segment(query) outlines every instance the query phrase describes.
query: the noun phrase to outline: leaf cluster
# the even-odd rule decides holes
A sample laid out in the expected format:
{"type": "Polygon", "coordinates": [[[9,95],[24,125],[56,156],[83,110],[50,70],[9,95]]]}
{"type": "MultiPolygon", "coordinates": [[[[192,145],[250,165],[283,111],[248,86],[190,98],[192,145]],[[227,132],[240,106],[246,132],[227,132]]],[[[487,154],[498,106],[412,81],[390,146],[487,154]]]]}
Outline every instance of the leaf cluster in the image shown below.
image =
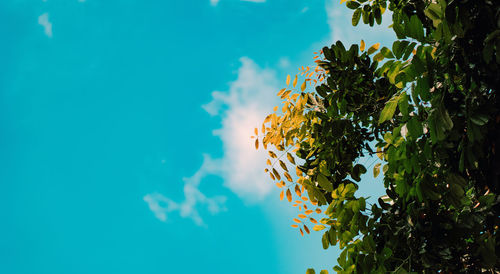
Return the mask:
{"type": "MultiPolygon", "coordinates": [[[[263,121],[261,142],[270,155],[268,172],[290,202],[294,199],[291,189],[301,198],[293,203],[301,211],[293,226],[309,233],[306,221],[314,225],[313,230],[323,231],[322,244],[324,248],[338,244],[342,252],[334,269],[337,273],[440,272],[476,273],[500,270],[500,237],[497,232],[500,222],[500,155],[500,111],[498,99],[500,52],[500,6],[498,2],[486,0],[454,0],[424,1],[400,0],[346,1],[346,7],[354,10],[352,24],[357,25],[361,17],[366,25],[380,24],[383,13],[388,9],[392,12],[392,28],[397,36],[390,49],[376,44],[365,50],[365,42],[346,48],[341,41],[316,53],[314,69],[303,68],[290,85],[291,76],[287,78],[287,86],[277,94],[284,100],[280,113],[278,108],[263,121]],[[374,164],[373,173],[376,177],[382,169],[386,195],[379,198],[377,204],[368,204],[369,197],[356,196],[362,176],[374,164]],[[360,160],[372,155],[378,156],[370,165],[362,164],[360,160]],[[320,225],[310,214],[321,214],[320,225]],[[296,175],[290,175],[289,166],[295,166],[296,175]],[[298,89],[297,85],[299,77],[306,76],[298,89]],[[306,202],[316,206],[316,210],[308,209],[306,202]]],[[[256,128],[256,148],[260,142],[256,128]]]]}

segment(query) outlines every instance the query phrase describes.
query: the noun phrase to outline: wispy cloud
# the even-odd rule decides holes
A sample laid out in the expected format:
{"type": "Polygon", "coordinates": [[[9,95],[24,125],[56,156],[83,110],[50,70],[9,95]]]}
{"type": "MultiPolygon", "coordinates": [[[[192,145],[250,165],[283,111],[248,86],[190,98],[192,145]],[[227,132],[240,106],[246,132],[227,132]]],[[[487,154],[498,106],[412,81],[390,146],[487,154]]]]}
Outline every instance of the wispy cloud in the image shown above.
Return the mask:
{"type": "Polygon", "coordinates": [[[264,172],[266,155],[263,150],[256,151],[250,136],[254,134],[254,128],[261,124],[267,114],[271,112],[278,84],[273,70],[260,68],[255,62],[246,57],[240,58],[241,66],[238,71],[236,80],[229,83],[229,90],[224,92],[216,91],[212,93],[213,100],[202,106],[208,113],[221,119],[222,128],[213,131],[222,141],[224,154],[222,158],[214,159],[205,153],[203,163],[199,170],[192,176],[184,179],[184,194],[185,198],[183,202],[177,202],[159,193],[153,193],[146,195],[144,199],[159,220],[166,221],[169,213],[178,211],[181,217],[192,219],[197,225],[204,226],[205,224],[198,210],[198,205],[204,205],[210,213],[215,214],[226,209],[224,205],[226,196],[206,197],[198,188],[203,179],[209,175],[216,175],[223,179],[224,185],[245,201],[252,202],[260,200],[270,192],[272,185],[269,179],[264,172]]]}
{"type": "Polygon", "coordinates": [[[44,13],[38,17],[38,23],[42,26],[43,26],[45,34],[49,37],[52,37],[52,24],[49,20],[49,15],[48,13],[44,13]]]}
{"type": "Polygon", "coordinates": [[[203,178],[207,175],[217,173],[219,169],[219,163],[210,158],[208,155],[204,155],[204,160],[200,169],[192,176],[188,178],[184,178],[184,201],[180,202],[177,202],[159,193],[152,193],[148,194],[143,197],[144,201],[148,203],[150,209],[158,219],[164,222],[168,219],[168,214],[178,210],[180,217],[192,219],[198,226],[206,226],[206,225],[200,215],[198,205],[202,205],[212,214],[216,214],[222,211],[226,210],[225,205],[226,197],[222,196],[208,197],[199,190],[199,186],[203,178]]]}

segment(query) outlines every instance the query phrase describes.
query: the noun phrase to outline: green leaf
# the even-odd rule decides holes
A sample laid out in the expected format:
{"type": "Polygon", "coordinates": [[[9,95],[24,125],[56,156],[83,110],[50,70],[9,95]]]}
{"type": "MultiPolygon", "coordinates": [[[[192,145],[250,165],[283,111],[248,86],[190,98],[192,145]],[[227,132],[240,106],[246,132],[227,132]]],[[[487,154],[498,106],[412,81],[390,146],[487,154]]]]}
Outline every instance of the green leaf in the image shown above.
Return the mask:
{"type": "Polygon", "coordinates": [[[373,174],[375,178],[380,174],[380,171],[381,163],[377,163],[377,165],[376,163],[373,169],[373,174]]]}
{"type": "Polygon", "coordinates": [[[360,20],[361,16],[361,9],[357,9],[353,12],[352,19],[352,24],[353,26],[357,26],[360,20]]]}
{"type": "Polygon", "coordinates": [[[353,1],[348,1],[347,3],[346,1],[346,6],[351,9],[356,9],[361,5],[357,2],[353,1]]]}
{"type": "Polygon", "coordinates": [[[328,249],[329,245],[328,233],[325,232],[322,237],[322,244],[324,249],[328,249]]]}
{"type": "Polygon", "coordinates": [[[381,52],[385,58],[394,58],[394,56],[390,49],[386,48],[388,47],[384,47],[380,50],[380,54],[381,52]]]}
{"type": "Polygon", "coordinates": [[[391,119],[392,119],[393,116],[395,112],[399,98],[399,93],[396,97],[396,95],[392,97],[389,101],[387,101],[384,108],[381,113],[378,123],[380,124],[391,119]]]}
{"type": "Polygon", "coordinates": [[[321,173],[317,175],[317,181],[318,183],[321,187],[329,192],[333,191],[333,186],[329,180],[322,174],[321,173]]]}
{"type": "Polygon", "coordinates": [[[410,19],[410,22],[409,27],[411,36],[419,41],[423,40],[424,36],[424,31],[422,22],[420,20],[417,15],[412,15],[410,19]]]}
{"type": "Polygon", "coordinates": [[[488,121],[488,116],[481,114],[476,114],[469,118],[475,124],[481,126],[485,125],[488,121]]]}
{"type": "Polygon", "coordinates": [[[409,99],[406,93],[404,92],[402,92],[400,97],[398,101],[398,105],[399,109],[401,112],[405,117],[409,115],[408,110],[409,105],[408,102],[409,99]]]}
{"type": "Polygon", "coordinates": [[[327,163],[324,159],[319,165],[319,170],[323,175],[327,176],[331,176],[331,174],[328,168],[327,163]]]}
{"type": "Polygon", "coordinates": [[[423,127],[421,122],[419,122],[417,117],[415,116],[408,121],[407,125],[410,135],[414,140],[421,136],[423,133],[423,127]]]}

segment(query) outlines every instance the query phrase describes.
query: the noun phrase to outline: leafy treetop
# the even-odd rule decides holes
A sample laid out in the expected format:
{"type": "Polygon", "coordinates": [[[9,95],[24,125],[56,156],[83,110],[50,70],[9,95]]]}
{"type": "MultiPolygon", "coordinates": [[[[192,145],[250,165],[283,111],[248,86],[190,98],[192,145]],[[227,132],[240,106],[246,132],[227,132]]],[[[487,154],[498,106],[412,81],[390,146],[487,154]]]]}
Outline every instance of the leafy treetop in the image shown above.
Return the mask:
{"type": "Polygon", "coordinates": [[[281,199],[285,198],[300,210],[294,225],[302,234],[310,232],[308,225],[318,231],[324,231],[322,242],[324,248],[338,244],[342,251],[333,269],[339,273],[432,272],[460,272],[471,273],[500,270],[500,239],[498,232],[500,209],[500,157],[496,150],[500,145],[500,115],[498,98],[500,54],[500,6],[498,1],[480,0],[449,0],[427,1],[403,0],[346,1],[347,8],[353,9],[352,24],[357,25],[360,20],[371,26],[381,23],[383,13],[388,9],[392,12],[392,28],[397,36],[390,49],[376,44],[366,49],[363,41],[347,48],[339,41],[315,54],[315,68],[302,67],[298,75],[287,77],[286,86],[277,93],[283,101],[280,111],[276,107],[263,123],[260,136],[256,128],[256,148],[261,144],[269,153],[267,173],[282,190],[281,199]],[[368,204],[368,198],[357,195],[358,184],[372,164],[375,178],[382,172],[387,195],[379,198],[377,204],[368,204]],[[373,155],[379,156],[368,167],[360,163],[360,158],[373,155]],[[315,213],[322,216],[318,223],[315,213]]]}

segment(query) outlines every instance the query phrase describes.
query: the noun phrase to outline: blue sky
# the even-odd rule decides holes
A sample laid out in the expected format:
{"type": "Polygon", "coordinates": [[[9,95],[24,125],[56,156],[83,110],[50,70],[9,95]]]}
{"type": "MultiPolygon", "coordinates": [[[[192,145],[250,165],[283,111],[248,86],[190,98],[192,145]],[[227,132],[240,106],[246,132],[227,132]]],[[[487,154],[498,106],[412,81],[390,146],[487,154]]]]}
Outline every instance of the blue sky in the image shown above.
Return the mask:
{"type": "MultiPolygon", "coordinates": [[[[228,0],[159,1],[61,0],[5,0],[0,3],[0,169],[0,273],[304,273],[307,267],[332,269],[338,253],[336,249],[322,250],[319,232],[302,238],[290,225],[297,209],[278,199],[279,191],[263,172],[266,156],[254,150],[249,136],[279,101],[275,97],[287,74],[295,74],[299,66],[311,64],[314,51],[338,39],[351,43],[364,38],[368,45],[389,40],[393,37],[386,25],[375,30],[365,27],[354,30],[350,25],[351,12],[335,0],[270,0],[250,1],[228,0]]],[[[362,191],[375,195],[381,195],[380,182],[368,179],[362,191]]]]}

